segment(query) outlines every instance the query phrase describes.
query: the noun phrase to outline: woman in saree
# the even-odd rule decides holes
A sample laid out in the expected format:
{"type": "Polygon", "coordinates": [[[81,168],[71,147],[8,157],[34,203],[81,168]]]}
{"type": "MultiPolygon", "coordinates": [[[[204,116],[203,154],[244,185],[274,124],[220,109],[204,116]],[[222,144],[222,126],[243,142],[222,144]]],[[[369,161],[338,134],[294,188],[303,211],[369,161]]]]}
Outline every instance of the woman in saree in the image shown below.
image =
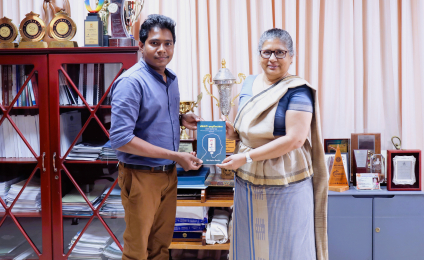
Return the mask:
{"type": "Polygon", "coordinates": [[[247,77],[242,88],[239,103],[239,109],[233,126],[227,121],[227,138],[239,141],[235,154],[225,159],[218,167],[235,170],[235,191],[233,217],[233,228],[230,251],[230,259],[239,260],[269,260],[273,259],[294,260],[328,259],[327,230],[327,192],[328,188],[326,167],[324,161],[324,152],[321,140],[318,100],[316,88],[303,79],[288,72],[294,57],[293,42],[287,31],[280,29],[271,29],[263,33],[259,41],[260,64],[263,70],[262,74],[247,77]]]}

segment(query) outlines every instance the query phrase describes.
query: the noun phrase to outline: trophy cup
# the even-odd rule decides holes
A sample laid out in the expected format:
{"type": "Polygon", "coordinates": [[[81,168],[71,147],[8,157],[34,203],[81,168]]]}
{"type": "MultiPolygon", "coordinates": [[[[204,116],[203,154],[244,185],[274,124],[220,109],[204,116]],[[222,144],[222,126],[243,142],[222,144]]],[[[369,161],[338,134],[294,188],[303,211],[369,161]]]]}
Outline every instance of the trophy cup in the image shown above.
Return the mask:
{"type": "Polygon", "coordinates": [[[98,13],[102,8],[105,0],[99,0],[98,5],[97,3],[96,9],[93,10],[90,5],[90,0],[85,0],[86,8],[89,12],[85,21],[84,22],[84,46],[89,47],[103,47],[103,24],[101,19],[98,13]]]}
{"type": "Polygon", "coordinates": [[[73,20],[69,17],[67,13],[62,10],[58,13],[57,13],[50,23],[48,29],[48,36],[56,40],[49,43],[49,48],[67,48],[78,47],[77,42],[73,41],[69,41],[75,36],[77,28],[73,20]]]}
{"type": "MultiPolygon", "coordinates": [[[[202,98],[203,94],[201,93],[200,93],[197,98],[197,102],[191,101],[180,101],[180,105],[179,110],[180,114],[185,114],[189,112],[189,111],[194,112],[194,108],[197,107],[202,98]]],[[[181,129],[180,140],[188,140],[189,138],[189,137],[186,131],[185,132],[186,127],[182,125],[181,124],[181,129]]]]}
{"type": "Polygon", "coordinates": [[[217,106],[220,107],[222,115],[224,115],[228,121],[228,117],[231,107],[234,106],[234,101],[240,94],[236,95],[232,100],[231,97],[231,92],[233,84],[241,84],[246,77],[243,73],[239,73],[238,76],[241,81],[237,82],[235,77],[232,74],[229,69],[226,68],[226,63],[224,58],[222,61],[222,67],[212,81],[210,81],[211,75],[209,74],[205,75],[203,79],[204,88],[206,89],[207,93],[217,101],[217,106]],[[206,86],[206,83],[211,84],[216,84],[218,88],[219,94],[219,100],[213,95],[209,91],[206,86]]]}
{"type": "Polygon", "coordinates": [[[19,30],[21,35],[22,39],[21,43],[19,44],[19,48],[47,48],[48,46],[47,42],[39,42],[44,38],[45,32],[45,25],[43,20],[38,17],[41,15],[31,12],[25,15],[27,16],[21,21],[19,30]]]}
{"type": "Polygon", "coordinates": [[[16,38],[18,34],[18,30],[16,26],[11,22],[12,20],[6,17],[4,17],[0,19],[0,49],[7,48],[13,48],[17,47],[17,44],[12,42],[16,39],[16,38]]]}
{"type": "Polygon", "coordinates": [[[109,45],[112,47],[121,46],[135,46],[135,41],[132,36],[132,28],[134,24],[138,19],[143,8],[144,4],[144,0],[135,0],[131,1],[127,0],[110,0],[109,11],[111,14],[111,20],[112,36],[109,41],[109,45]]]}

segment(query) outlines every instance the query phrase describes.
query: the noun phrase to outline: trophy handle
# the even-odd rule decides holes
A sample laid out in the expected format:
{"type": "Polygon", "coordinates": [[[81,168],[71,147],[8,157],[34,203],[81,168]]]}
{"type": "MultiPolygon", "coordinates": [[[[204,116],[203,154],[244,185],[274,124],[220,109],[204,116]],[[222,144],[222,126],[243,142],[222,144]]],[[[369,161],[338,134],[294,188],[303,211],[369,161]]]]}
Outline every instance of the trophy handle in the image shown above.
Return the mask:
{"type": "Polygon", "coordinates": [[[246,78],[245,74],[241,73],[239,73],[238,76],[240,80],[239,82],[236,82],[236,84],[241,84],[243,80],[247,79],[246,78]]]}
{"type": "MultiPolygon", "coordinates": [[[[246,78],[245,74],[241,73],[239,73],[238,76],[240,80],[239,82],[236,82],[236,84],[241,84],[243,80],[247,79],[246,78]]],[[[234,106],[235,105],[234,102],[235,101],[238,96],[239,98],[240,93],[234,97],[231,102],[231,106],[234,106]]]]}
{"type": "Polygon", "coordinates": [[[197,101],[196,102],[191,104],[191,106],[189,110],[192,112],[194,112],[194,108],[197,107],[198,107],[198,105],[201,100],[203,96],[203,95],[202,91],[197,97],[197,101]]]}
{"type": "Polygon", "coordinates": [[[208,95],[209,95],[214,98],[217,102],[217,106],[219,106],[219,101],[215,96],[210,93],[206,86],[206,82],[207,83],[211,85],[214,83],[211,81],[210,80],[211,76],[210,74],[206,74],[203,79],[203,81],[204,87],[208,95]]]}

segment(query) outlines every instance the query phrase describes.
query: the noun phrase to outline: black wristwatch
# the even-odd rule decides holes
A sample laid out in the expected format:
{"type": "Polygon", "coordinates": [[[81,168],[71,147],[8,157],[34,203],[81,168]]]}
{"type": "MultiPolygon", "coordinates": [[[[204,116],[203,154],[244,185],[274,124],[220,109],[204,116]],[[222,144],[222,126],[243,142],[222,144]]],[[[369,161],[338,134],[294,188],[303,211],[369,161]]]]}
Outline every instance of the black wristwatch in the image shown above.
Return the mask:
{"type": "Polygon", "coordinates": [[[179,123],[181,127],[182,125],[182,118],[183,114],[179,114],[179,123]]]}

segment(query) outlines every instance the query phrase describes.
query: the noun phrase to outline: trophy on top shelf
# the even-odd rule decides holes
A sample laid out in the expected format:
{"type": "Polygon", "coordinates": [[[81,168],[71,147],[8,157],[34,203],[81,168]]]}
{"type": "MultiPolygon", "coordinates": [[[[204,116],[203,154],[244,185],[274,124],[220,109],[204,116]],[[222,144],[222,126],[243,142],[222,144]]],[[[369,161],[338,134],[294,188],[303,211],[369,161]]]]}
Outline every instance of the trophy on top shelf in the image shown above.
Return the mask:
{"type": "Polygon", "coordinates": [[[40,42],[44,38],[45,32],[45,24],[43,20],[38,17],[41,15],[31,12],[25,15],[27,16],[21,21],[19,31],[20,29],[20,33],[22,40],[19,45],[19,48],[47,48],[48,46],[47,42],[40,42]]]}
{"type": "Polygon", "coordinates": [[[210,81],[211,75],[209,74],[205,75],[203,79],[204,88],[210,96],[214,98],[217,102],[216,106],[220,107],[221,112],[227,119],[232,106],[234,106],[234,101],[240,94],[236,95],[232,100],[231,97],[231,91],[234,84],[241,84],[246,77],[243,73],[239,73],[238,76],[240,80],[238,83],[236,79],[232,74],[228,68],[226,68],[226,62],[224,58],[221,63],[222,67],[212,81],[210,81]],[[210,93],[206,86],[206,82],[211,85],[216,83],[219,93],[219,100],[215,96],[210,93]]]}
{"type": "Polygon", "coordinates": [[[17,47],[17,43],[13,43],[13,42],[16,38],[18,34],[18,30],[16,26],[12,23],[12,19],[6,18],[8,17],[4,17],[0,19],[0,49],[10,48],[14,48],[17,47]]]}
{"type": "Polygon", "coordinates": [[[90,5],[90,0],[85,0],[86,8],[89,12],[84,23],[84,46],[89,47],[103,47],[103,23],[98,13],[102,8],[105,0],[99,0],[95,9],[93,10],[90,5]]]}
{"type": "Polygon", "coordinates": [[[77,28],[73,20],[69,17],[67,13],[62,10],[55,15],[55,16],[51,21],[48,27],[48,36],[52,38],[56,41],[51,41],[49,44],[49,48],[67,48],[78,47],[77,42],[73,41],[69,41],[75,36],[77,28]]]}
{"type": "Polygon", "coordinates": [[[120,46],[135,46],[135,41],[132,34],[133,24],[138,20],[144,5],[144,0],[135,0],[131,1],[127,0],[110,0],[110,4],[108,8],[110,13],[111,21],[112,36],[109,41],[109,46],[113,47],[120,46]]]}

